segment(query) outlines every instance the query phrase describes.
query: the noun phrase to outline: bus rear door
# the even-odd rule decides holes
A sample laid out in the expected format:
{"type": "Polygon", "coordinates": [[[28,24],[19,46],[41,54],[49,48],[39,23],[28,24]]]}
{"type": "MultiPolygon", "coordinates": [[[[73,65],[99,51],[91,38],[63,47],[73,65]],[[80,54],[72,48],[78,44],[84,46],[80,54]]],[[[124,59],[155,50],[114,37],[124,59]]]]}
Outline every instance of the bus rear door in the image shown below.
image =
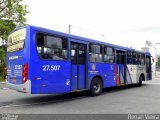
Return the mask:
{"type": "Polygon", "coordinates": [[[125,84],[126,80],[126,52],[125,51],[117,50],[116,53],[116,63],[117,63],[116,67],[117,65],[116,70],[116,77],[117,85],[121,85],[125,84]]]}

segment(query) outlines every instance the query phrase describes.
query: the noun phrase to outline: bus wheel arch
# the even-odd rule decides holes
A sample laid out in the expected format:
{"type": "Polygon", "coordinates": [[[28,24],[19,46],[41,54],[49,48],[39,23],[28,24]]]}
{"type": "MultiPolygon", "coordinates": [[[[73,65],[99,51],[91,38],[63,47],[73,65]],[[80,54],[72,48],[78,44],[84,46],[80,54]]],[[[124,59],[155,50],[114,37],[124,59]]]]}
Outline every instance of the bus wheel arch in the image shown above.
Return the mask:
{"type": "Polygon", "coordinates": [[[92,96],[96,96],[100,95],[103,89],[104,85],[102,77],[98,75],[97,75],[93,77],[90,84],[90,91],[92,96]]]}

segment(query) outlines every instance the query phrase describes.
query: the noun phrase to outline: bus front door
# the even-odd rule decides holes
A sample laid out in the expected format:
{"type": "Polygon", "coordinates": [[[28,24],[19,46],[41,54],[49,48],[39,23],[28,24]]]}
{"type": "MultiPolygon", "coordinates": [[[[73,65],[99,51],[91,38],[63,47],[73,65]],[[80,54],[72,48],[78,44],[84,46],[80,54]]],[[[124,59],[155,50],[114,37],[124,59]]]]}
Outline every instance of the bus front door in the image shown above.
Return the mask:
{"type": "Polygon", "coordinates": [[[79,90],[81,89],[85,89],[86,85],[86,45],[84,44],[79,43],[71,42],[71,91],[79,90]]]}
{"type": "Polygon", "coordinates": [[[116,53],[116,64],[117,62],[116,67],[116,77],[117,85],[121,85],[125,84],[126,80],[126,52],[124,51],[117,50],[116,53]]]}

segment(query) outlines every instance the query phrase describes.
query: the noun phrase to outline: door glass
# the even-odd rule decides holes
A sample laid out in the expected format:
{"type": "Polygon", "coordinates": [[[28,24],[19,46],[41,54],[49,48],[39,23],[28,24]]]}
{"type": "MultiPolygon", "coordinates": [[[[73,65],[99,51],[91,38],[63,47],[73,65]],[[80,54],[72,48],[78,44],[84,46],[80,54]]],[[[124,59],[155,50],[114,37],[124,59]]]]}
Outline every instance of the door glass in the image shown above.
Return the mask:
{"type": "Polygon", "coordinates": [[[75,49],[71,49],[71,62],[75,64],[77,63],[77,60],[76,57],[77,59],[76,54],[76,50],[75,49]]]}
{"type": "Polygon", "coordinates": [[[84,64],[85,62],[85,56],[84,45],[81,49],[80,47],[79,49],[78,62],[80,64],[84,64]]]}

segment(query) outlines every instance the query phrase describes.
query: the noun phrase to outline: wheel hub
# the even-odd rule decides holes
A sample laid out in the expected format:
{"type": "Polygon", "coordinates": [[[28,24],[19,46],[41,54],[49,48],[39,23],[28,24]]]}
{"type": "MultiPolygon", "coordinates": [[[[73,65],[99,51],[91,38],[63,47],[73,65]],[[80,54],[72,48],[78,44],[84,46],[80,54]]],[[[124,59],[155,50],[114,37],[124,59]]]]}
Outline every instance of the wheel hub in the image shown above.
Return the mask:
{"type": "Polygon", "coordinates": [[[97,82],[94,86],[94,89],[96,93],[99,92],[100,88],[100,86],[97,82]]]}

